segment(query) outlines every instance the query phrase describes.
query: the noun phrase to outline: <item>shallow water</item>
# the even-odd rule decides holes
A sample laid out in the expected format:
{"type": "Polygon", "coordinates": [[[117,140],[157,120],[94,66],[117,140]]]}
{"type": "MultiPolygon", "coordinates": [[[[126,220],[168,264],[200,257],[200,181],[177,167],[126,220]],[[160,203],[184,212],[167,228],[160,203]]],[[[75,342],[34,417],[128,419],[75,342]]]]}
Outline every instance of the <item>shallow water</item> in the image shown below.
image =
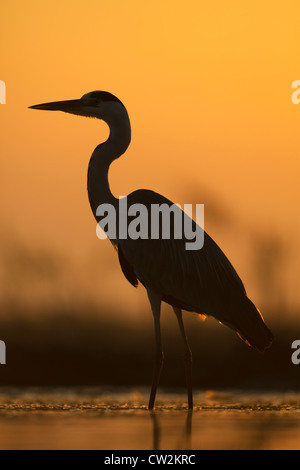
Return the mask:
{"type": "Polygon", "coordinates": [[[229,392],[195,392],[195,408],[193,413],[187,411],[185,393],[173,394],[159,391],[155,413],[147,410],[148,390],[139,389],[129,390],[91,388],[69,389],[10,389],[0,388],[0,449],[55,449],[158,450],[235,449],[300,449],[300,393],[253,394],[235,391],[229,392]]]}

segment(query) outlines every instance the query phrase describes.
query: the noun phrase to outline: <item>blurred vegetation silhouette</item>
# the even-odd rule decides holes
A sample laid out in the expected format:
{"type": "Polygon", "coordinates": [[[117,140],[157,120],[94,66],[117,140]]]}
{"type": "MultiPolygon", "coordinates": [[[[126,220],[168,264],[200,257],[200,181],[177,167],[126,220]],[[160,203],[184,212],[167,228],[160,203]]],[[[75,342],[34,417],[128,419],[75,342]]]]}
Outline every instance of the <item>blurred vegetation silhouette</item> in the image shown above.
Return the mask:
{"type": "MultiPolygon", "coordinates": [[[[100,254],[90,265],[87,261],[81,278],[74,277],[73,266],[67,257],[42,248],[28,246],[20,240],[3,237],[0,270],[1,281],[0,292],[0,339],[6,342],[7,350],[7,365],[1,367],[1,385],[48,386],[83,385],[150,386],[153,360],[153,341],[154,335],[152,318],[147,301],[139,306],[141,321],[132,316],[125,301],[119,315],[98,298],[80,284],[80,280],[91,271],[90,281],[96,268],[101,274],[100,254]]],[[[229,329],[220,325],[212,318],[203,323],[196,314],[184,312],[184,319],[193,354],[193,381],[196,388],[242,388],[287,390],[299,388],[299,370],[291,361],[291,343],[300,336],[297,305],[289,305],[285,295],[284,274],[287,268],[289,254],[280,238],[273,234],[261,234],[257,229],[249,234],[246,242],[249,252],[245,256],[247,269],[253,277],[262,305],[261,310],[276,338],[274,346],[262,355],[249,348],[229,329]]],[[[165,366],[162,374],[161,387],[185,387],[185,379],[182,347],[175,316],[169,306],[164,306],[162,312],[162,330],[165,355],[165,366]]],[[[232,232],[245,233],[228,213],[219,208],[211,198],[210,203],[210,215],[206,220],[206,230],[214,227],[223,234],[232,232]]],[[[111,296],[116,295],[118,288],[112,279],[111,296]]],[[[193,198],[184,197],[189,204],[194,202],[193,198]]],[[[132,296],[137,294],[132,290],[132,296]]]]}

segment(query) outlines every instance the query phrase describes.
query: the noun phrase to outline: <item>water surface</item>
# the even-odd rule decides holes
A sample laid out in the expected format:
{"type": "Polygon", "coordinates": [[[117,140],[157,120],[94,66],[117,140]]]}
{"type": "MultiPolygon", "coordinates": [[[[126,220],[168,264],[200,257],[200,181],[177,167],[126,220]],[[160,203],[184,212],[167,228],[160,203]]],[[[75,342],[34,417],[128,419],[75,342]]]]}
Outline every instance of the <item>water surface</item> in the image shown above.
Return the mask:
{"type": "Polygon", "coordinates": [[[54,449],[159,450],[244,449],[300,449],[300,393],[249,393],[234,391],[219,392],[213,391],[195,392],[195,410],[188,413],[185,393],[172,394],[160,391],[155,412],[149,412],[147,408],[148,390],[138,389],[128,390],[92,388],[62,389],[13,389],[1,388],[0,393],[0,449],[54,449]]]}

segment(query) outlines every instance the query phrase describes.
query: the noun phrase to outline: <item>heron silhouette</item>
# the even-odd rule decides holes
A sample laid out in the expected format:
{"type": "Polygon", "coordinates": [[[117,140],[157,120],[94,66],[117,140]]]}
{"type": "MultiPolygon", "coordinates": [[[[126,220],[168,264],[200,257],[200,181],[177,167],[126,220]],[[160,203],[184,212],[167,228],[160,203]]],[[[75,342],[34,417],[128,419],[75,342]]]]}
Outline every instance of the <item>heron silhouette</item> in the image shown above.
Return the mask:
{"type": "MultiPolygon", "coordinates": [[[[136,288],[139,280],[146,288],[154,319],[155,337],[155,366],[149,402],[149,410],[154,408],[156,393],[163,364],[163,354],[160,324],[161,302],[165,302],[172,306],[178,322],[184,348],[184,357],[189,409],[193,409],[192,374],[192,355],[186,335],[182,318],[182,310],[193,312],[212,317],[231,328],[249,345],[261,352],[272,345],[273,335],[264,322],[262,315],[247,296],[243,283],[230,262],[222,251],[209,235],[204,231],[204,246],[197,250],[186,250],[184,234],[180,239],[171,236],[167,239],[161,237],[157,239],[147,238],[117,238],[110,240],[117,250],[121,268],[128,281],[136,288]]],[[[107,140],[96,147],[90,159],[88,169],[88,196],[93,214],[98,222],[97,209],[102,203],[111,204],[118,213],[120,209],[120,200],[114,197],[110,190],[108,176],[110,164],[125,152],[131,142],[131,127],[129,117],[125,107],[120,100],[109,92],[101,91],[94,91],[84,95],[79,99],[39,104],[29,108],[40,110],[59,111],[104,120],[110,128],[110,134],[107,140]]],[[[150,210],[153,204],[173,206],[173,203],[161,195],[150,190],[141,189],[133,192],[127,196],[128,205],[142,204],[150,210]]]]}

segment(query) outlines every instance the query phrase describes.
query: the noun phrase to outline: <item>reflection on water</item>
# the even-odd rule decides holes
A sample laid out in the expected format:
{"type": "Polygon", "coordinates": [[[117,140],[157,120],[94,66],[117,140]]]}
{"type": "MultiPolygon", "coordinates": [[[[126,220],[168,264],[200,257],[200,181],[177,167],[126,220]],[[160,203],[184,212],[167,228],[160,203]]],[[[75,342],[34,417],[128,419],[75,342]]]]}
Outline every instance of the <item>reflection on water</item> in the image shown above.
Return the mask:
{"type": "MultiPolygon", "coordinates": [[[[177,443],[176,449],[180,449],[191,450],[192,422],[193,411],[187,409],[186,414],[186,418],[184,426],[182,426],[182,435],[179,434],[178,445],[177,443]]],[[[151,411],[150,414],[152,420],[153,428],[153,441],[152,439],[153,444],[152,449],[155,450],[161,450],[161,438],[162,434],[161,423],[161,419],[158,412],[154,411],[151,411]]],[[[180,431],[180,426],[178,426],[178,430],[180,431]]]]}
{"type": "Polygon", "coordinates": [[[121,391],[94,388],[59,390],[36,390],[2,389],[0,391],[0,449],[59,449],[152,450],[243,449],[300,449],[300,393],[280,394],[251,394],[232,392],[204,392],[195,394],[195,408],[193,412],[188,411],[185,400],[185,394],[170,394],[160,392],[156,410],[151,412],[147,408],[148,390],[121,391]]]}

